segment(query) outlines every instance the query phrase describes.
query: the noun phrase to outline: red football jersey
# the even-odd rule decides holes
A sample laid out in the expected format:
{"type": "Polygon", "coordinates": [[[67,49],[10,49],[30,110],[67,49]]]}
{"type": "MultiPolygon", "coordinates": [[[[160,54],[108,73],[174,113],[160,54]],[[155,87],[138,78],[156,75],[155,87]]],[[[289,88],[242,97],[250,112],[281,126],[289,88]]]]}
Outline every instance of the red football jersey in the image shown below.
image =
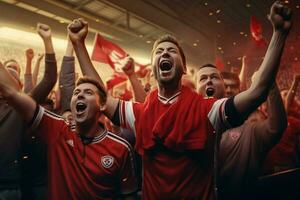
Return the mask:
{"type": "Polygon", "coordinates": [[[38,137],[45,141],[47,146],[48,162],[48,173],[49,199],[80,199],[84,200],[89,199],[111,199],[116,198],[123,194],[124,195],[132,193],[137,190],[137,182],[135,174],[135,163],[131,146],[123,139],[107,131],[92,139],[88,144],[84,144],[75,131],[71,129],[69,125],[60,117],[40,107],[37,115],[34,121],[33,126],[37,127],[38,137]]]}
{"type": "MultiPolygon", "coordinates": [[[[143,165],[143,182],[142,189],[143,199],[151,200],[154,199],[214,199],[213,188],[213,153],[214,135],[212,125],[216,128],[221,127],[226,120],[224,113],[224,103],[226,99],[219,100],[215,102],[216,100],[199,98],[198,106],[199,110],[195,110],[194,114],[200,116],[202,124],[197,134],[203,134],[207,136],[206,142],[203,151],[189,151],[177,152],[164,147],[160,148],[152,153],[142,153],[143,165]]],[[[144,104],[121,101],[119,113],[121,126],[132,129],[136,135],[137,143],[142,136],[138,129],[140,123],[147,123],[146,127],[151,130],[155,130],[157,123],[152,127],[147,127],[150,121],[154,121],[154,123],[162,118],[164,114],[167,116],[166,121],[177,115],[181,115],[187,120],[190,116],[186,113],[177,113],[173,116],[169,115],[170,108],[177,100],[180,94],[177,94],[169,99],[164,99],[160,96],[152,97],[160,100],[147,108],[144,104]],[[146,112],[151,112],[150,117],[154,120],[140,120],[139,118],[146,112]]],[[[138,152],[148,144],[146,143],[154,138],[144,139],[143,137],[141,146],[135,145],[138,152]]],[[[182,125],[178,125],[179,129],[183,126],[188,126],[191,121],[185,120],[182,125]]],[[[164,125],[171,129],[177,124],[170,125],[167,123],[164,125]]],[[[179,132],[179,136],[184,134],[179,132]]],[[[176,138],[178,136],[174,134],[176,138]]]]}

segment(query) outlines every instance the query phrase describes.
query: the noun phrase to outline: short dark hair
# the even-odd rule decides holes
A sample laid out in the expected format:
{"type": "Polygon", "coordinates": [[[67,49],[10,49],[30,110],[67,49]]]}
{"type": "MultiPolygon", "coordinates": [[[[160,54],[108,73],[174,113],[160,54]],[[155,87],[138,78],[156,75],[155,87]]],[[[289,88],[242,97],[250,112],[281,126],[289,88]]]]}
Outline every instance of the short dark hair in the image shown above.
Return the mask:
{"type": "Polygon", "coordinates": [[[179,44],[178,40],[173,36],[169,34],[165,34],[167,35],[164,35],[159,38],[154,42],[152,50],[152,54],[150,55],[153,55],[154,51],[160,43],[166,42],[170,42],[174,44],[178,47],[184,66],[186,66],[186,58],[185,56],[182,48],[179,44]]]}
{"type": "Polygon", "coordinates": [[[99,96],[100,96],[101,100],[101,101],[105,102],[107,97],[107,94],[105,89],[104,86],[103,86],[99,83],[100,82],[88,76],[84,76],[80,78],[79,78],[76,84],[76,87],[80,85],[85,83],[89,83],[97,87],[99,96]]]}
{"type": "Polygon", "coordinates": [[[233,80],[237,82],[238,86],[240,86],[240,80],[237,74],[230,72],[226,71],[222,71],[221,74],[222,78],[225,79],[229,79],[233,80]]]}
{"type": "Polygon", "coordinates": [[[201,68],[197,69],[199,70],[203,68],[209,67],[217,69],[217,67],[215,65],[208,63],[206,64],[205,64],[199,67],[201,68]]]}

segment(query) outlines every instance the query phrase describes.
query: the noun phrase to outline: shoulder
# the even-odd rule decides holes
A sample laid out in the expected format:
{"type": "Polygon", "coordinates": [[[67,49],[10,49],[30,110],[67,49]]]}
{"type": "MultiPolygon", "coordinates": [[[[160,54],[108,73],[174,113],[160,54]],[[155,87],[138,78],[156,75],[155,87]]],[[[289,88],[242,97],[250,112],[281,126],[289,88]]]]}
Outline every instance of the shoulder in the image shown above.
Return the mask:
{"type": "Polygon", "coordinates": [[[129,142],[124,139],[121,137],[113,133],[109,132],[107,132],[107,136],[106,138],[112,143],[112,147],[114,147],[114,148],[126,151],[128,151],[132,152],[132,147],[129,142]]]}

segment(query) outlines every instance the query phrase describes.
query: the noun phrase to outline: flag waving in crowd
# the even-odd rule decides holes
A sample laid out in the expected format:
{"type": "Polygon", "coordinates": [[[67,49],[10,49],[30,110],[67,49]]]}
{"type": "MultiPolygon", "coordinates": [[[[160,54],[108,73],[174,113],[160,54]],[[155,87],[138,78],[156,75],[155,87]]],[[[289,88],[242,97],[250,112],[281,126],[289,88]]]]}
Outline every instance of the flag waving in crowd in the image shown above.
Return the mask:
{"type": "Polygon", "coordinates": [[[256,43],[258,47],[263,47],[267,45],[267,43],[265,39],[262,34],[263,33],[262,29],[262,25],[255,16],[251,16],[250,21],[250,31],[252,36],[256,43]]]}
{"type": "MultiPolygon", "coordinates": [[[[95,37],[94,47],[91,58],[92,60],[105,63],[110,65],[114,71],[114,72],[117,76],[121,76],[126,77],[121,68],[123,59],[128,55],[122,48],[112,42],[105,39],[98,33],[97,33],[95,37]]],[[[147,74],[147,72],[146,67],[150,64],[146,65],[139,64],[135,62],[135,70],[138,76],[143,77],[147,74]]]]}

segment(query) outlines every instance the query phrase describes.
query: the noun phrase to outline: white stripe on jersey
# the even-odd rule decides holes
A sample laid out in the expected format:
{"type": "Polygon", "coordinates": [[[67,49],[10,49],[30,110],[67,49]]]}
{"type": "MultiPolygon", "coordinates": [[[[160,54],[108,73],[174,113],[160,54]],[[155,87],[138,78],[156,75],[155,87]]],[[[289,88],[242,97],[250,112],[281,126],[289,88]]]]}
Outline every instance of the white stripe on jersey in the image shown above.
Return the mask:
{"type": "Polygon", "coordinates": [[[227,129],[231,127],[227,120],[227,118],[225,114],[225,104],[227,100],[227,98],[224,98],[217,100],[213,105],[210,111],[207,116],[211,123],[215,131],[217,131],[217,133],[221,133],[227,129]]]}
{"type": "Polygon", "coordinates": [[[38,106],[40,107],[36,109],[39,109],[38,114],[36,115],[31,127],[29,128],[32,130],[36,129],[40,123],[44,114],[44,112],[45,112],[43,107],[42,106],[38,106]]]}
{"type": "Polygon", "coordinates": [[[130,153],[134,152],[133,151],[132,147],[131,147],[130,143],[121,137],[117,135],[110,132],[106,132],[108,133],[107,136],[109,138],[121,144],[127,148],[130,153]]]}
{"type": "Polygon", "coordinates": [[[120,111],[121,115],[121,117],[120,118],[125,121],[123,121],[123,125],[127,128],[133,131],[136,137],[135,122],[135,118],[133,108],[133,103],[130,101],[122,101],[120,107],[126,110],[123,111],[125,112],[122,112],[123,110],[120,111]],[[123,113],[125,113],[125,116],[123,116],[123,113]]]}

